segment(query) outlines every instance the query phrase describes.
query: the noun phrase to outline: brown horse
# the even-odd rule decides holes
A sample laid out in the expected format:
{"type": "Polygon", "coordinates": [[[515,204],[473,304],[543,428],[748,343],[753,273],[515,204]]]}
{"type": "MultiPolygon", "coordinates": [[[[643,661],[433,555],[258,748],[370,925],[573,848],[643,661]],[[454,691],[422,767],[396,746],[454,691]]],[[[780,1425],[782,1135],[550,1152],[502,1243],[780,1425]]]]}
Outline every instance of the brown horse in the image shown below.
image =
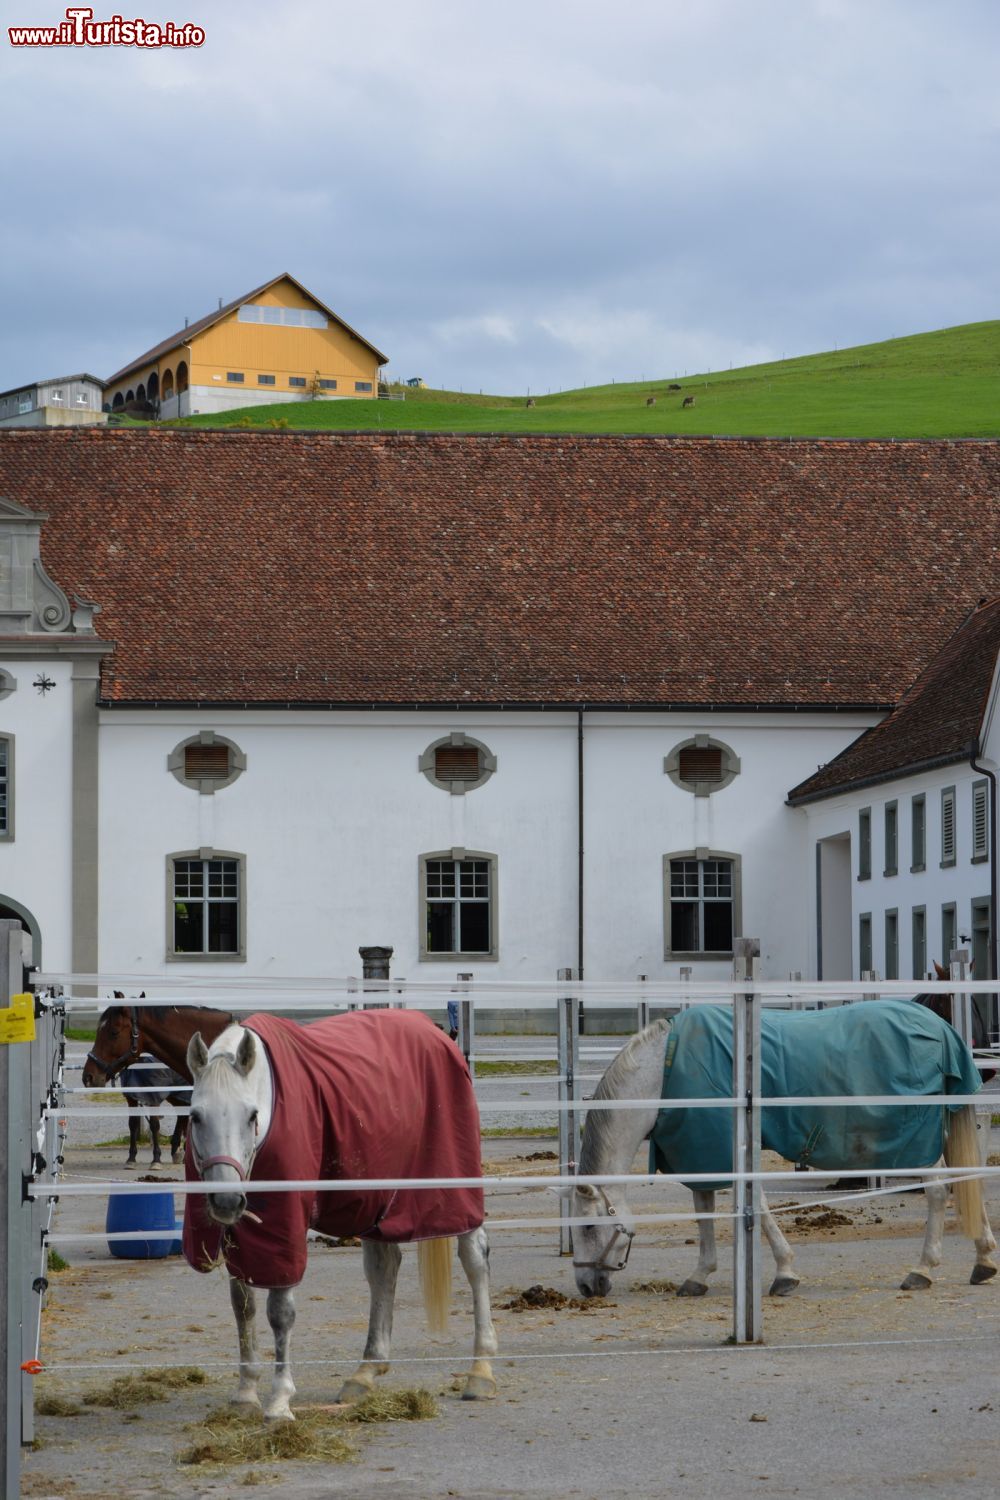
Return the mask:
{"type": "MultiPolygon", "coordinates": [[[[925,993],[914,997],[915,1002],[929,1009],[950,1024],[954,1025],[953,996],[949,994],[925,993]]],[[[971,1004],[972,1035],[969,1043],[973,1049],[986,1049],[990,1046],[987,1025],[977,1005],[971,1004]]],[[[940,981],[948,980],[952,977],[949,971],[933,960],[936,978],[940,981]]],[[[981,1076],[984,1083],[996,1076],[994,1072],[982,1072],[981,1076]]]]}
{"type": "MultiPolygon", "coordinates": [[[[163,1087],[156,1095],[136,1095],[123,1088],[129,1107],[146,1112],[165,1100],[179,1109],[171,1144],[172,1161],[180,1161],[187,1122],[188,1094],[171,1092],[165,1070],[146,1071],[139,1060],[151,1056],[174,1075],[174,1083],[193,1082],[187,1063],[187,1045],[198,1030],[211,1042],[234,1021],[233,1014],[201,1007],[156,1007],[136,1005],[110,1006],[101,1016],[92,1050],[88,1054],[81,1078],[84,1087],[104,1087],[121,1073],[125,1085],[163,1087]]],[[[129,1119],[130,1142],[127,1166],[135,1165],[140,1121],[137,1114],[129,1119]]],[[[149,1115],[153,1152],[153,1165],[160,1163],[159,1116],[149,1115]]],[[[121,992],[115,992],[115,999],[125,999],[121,992]]]]}

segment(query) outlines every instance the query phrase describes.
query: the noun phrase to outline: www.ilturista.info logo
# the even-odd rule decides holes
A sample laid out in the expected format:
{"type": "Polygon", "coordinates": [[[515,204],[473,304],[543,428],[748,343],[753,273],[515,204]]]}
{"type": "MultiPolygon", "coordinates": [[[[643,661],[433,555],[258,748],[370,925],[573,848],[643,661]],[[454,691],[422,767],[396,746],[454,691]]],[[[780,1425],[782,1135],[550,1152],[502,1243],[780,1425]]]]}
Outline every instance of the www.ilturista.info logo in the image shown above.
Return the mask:
{"type": "Polygon", "coordinates": [[[166,47],[181,48],[202,46],[205,40],[205,29],[192,23],[150,22],[138,17],[128,20],[117,14],[104,21],[94,21],[92,7],[70,7],[65,11],[66,19],[53,26],[33,27],[7,27],[10,44],[16,47],[104,47],[115,46],[166,47]]]}

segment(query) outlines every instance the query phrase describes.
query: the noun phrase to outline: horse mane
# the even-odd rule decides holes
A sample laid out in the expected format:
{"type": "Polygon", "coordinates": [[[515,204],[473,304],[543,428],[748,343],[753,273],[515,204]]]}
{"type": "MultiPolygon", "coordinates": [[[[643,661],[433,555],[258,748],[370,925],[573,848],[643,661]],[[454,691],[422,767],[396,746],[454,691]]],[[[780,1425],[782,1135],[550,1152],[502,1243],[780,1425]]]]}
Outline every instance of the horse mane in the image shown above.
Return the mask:
{"type": "MultiPolygon", "coordinates": [[[[651,1042],[665,1036],[671,1025],[670,1019],[660,1018],[634,1035],[612,1061],[601,1078],[592,1096],[595,1100],[629,1097],[628,1085],[631,1076],[637,1069],[636,1053],[651,1042]]],[[[583,1127],[579,1169],[582,1173],[594,1170],[594,1163],[603,1159],[610,1140],[615,1114],[609,1111],[589,1111],[583,1127]]]]}

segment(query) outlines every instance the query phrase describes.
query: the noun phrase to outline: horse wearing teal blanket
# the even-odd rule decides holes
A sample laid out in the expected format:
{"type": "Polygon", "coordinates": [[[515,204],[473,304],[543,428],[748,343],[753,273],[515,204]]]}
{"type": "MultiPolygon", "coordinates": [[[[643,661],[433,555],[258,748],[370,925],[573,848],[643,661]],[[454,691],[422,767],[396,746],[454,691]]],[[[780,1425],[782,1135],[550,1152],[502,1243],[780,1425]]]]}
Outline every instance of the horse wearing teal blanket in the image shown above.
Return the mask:
{"type": "MultiPolygon", "coordinates": [[[[824,1105],[819,1096],[856,1096],[973,1094],[982,1086],[971,1053],[951,1026],[928,1010],[901,1001],[874,1001],[815,1012],[763,1011],[761,1022],[761,1096],[816,1098],[816,1103],[762,1109],[762,1146],[797,1164],[838,1172],[863,1169],[879,1172],[944,1164],[957,1168],[979,1166],[974,1106],[970,1104],[893,1106],[861,1103],[847,1107],[824,1105]]],[[[733,1171],[732,1108],[665,1108],[670,1099],[732,1097],[732,1010],[726,1006],[696,1007],[656,1022],[631,1039],[606,1070],[594,1099],[638,1099],[649,1103],[633,1110],[587,1112],[578,1171],[581,1177],[628,1174],[640,1143],[649,1140],[651,1172],[729,1174],[733,1171]]],[[[624,1268],[634,1231],[627,1208],[617,1209],[604,1187],[582,1184],[573,1191],[573,1216],[593,1221],[574,1228],[574,1263],[578,1287],[584,1296],[607,1294],[613,1273],[624,1268]]],[[[975,1242],[976,1258],[970,1282],[980,1284],[996,1275],[995,1243],[988,1221],[980,1179],[963,1178],[953,1186],[962,1229],[975,1242]]],[[[930,1287],[932,1269],[939,1264],[948,1187],[934,1177],[923,1180],[928,1216],[921,1258],[902,1283],[907,1290],[930,1287]]],[[[714,1222],[715,1186],[701,1183],[692,1189],[699,1230],[699,1263],[677,1294],[703,1295],[716,1264],[714,1222]]],[[[800,1283],[793,1270],[793,1253],[761,1193],[762,1226],[777,1265],[771,1295],[786,1295],[800,1283]]]]}

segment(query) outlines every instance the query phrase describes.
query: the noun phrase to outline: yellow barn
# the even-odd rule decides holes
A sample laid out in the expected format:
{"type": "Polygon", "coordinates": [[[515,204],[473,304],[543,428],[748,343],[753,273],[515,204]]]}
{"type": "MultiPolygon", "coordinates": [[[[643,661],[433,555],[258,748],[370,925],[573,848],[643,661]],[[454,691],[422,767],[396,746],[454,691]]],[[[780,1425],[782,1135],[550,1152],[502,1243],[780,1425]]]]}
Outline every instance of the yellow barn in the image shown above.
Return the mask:
{"type": "Polygon", "coordinates": [[[227,305],[194,322],[129,363],[103,384],[103,405],[106,412],[150,406],[161,419],[227,410],[254,405],[326,397],[337,399],[372,399],[377,396],[379,369],[388,359],[286,272],[227,305]]]}

